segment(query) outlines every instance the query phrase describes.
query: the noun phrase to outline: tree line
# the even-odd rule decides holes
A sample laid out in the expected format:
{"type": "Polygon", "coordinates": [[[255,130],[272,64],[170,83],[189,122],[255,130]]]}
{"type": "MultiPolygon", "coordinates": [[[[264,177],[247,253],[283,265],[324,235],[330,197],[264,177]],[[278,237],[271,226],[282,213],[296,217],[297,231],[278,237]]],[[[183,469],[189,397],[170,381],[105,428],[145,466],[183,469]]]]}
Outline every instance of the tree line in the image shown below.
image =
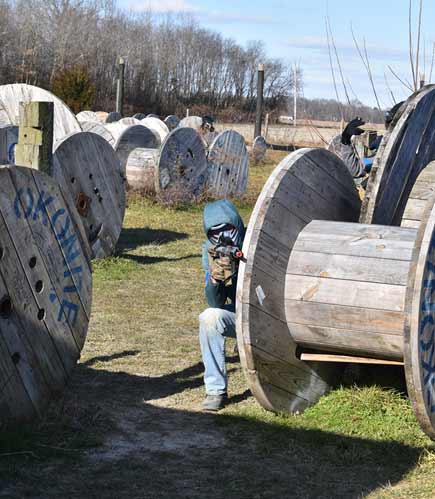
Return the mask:
{"type": "MultiPolygon", "coordinates": [[[[156,16],[149,12],[133,13],[118,9],[115,0],[0,0],[0,83],[23,82],[52,90],[65,87],[62,97],[71,103],[76,112],[80,110],[80,90],[88,97],[82,104],[97,110],[114,110],[119,57],[126,59],[125,82],[125,110],[132,113],[136,112],[183,115],[188,107],[192,112],[213,114],[237,121],[252,119],[255,112],[257,69],[259,62],[265,65],[265,105],[274,117],[288,112],[296,78],[298,92],[303,90],[302,69],[295,71],[281,60],[269,57],[261,41],[253,41],[244,46],[200,25],[193,17],[186,15],[156,16]],[[67,73],[78,69],[78,78],[67,73]]],[[[305,115],[316,119],[319,107],[304,100],[305,115]]],[[[322,115],[332,120],[336,113],[323,109],[322,115]]]]}

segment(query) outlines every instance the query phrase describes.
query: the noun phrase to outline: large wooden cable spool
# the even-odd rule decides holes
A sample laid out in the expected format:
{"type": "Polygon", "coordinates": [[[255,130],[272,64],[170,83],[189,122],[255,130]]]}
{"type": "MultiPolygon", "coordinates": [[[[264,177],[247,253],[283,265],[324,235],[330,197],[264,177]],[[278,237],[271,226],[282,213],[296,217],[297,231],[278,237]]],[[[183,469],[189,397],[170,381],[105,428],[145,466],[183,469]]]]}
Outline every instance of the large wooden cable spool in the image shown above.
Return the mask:
{"type": "Polygon", "coordinates": [[[169,115],[165,118],[164,122],[167,126],[169,131],[171,131],[178,127],[180,120],[176,115],[169,115]]]}
{"type": "Polygon", "coordinates": [[[65,103],[48,91],[31,85],[21,84],[0,85],[0,108],[8,114],[10,120],[10,124],[17,126],[19,125],[19,106],[20,102],[44,101],[54,103],[54,143],[70,133],[81,131],[81,127],[75,116],[65,103]]]}
{"type": "Polygon", "coordinates": [[[126,117],[121,119],[116,123],[127,126],[136,125],[140,124],[140,120],[133,117],[126,117]]]}
{"type": "Polygon", "coordinates": [[[107,119],[109,113],[108,113],[104,111],[96,111],[95,114],[97,118],[100,123],[106,123],[106,119],[107,119]]]}
{"type": "Polygon", "coordinates": [[[114,149],[115,145],[115,139],[109,129],[100,122],[86,121],[82,121],[81,124],[82,130],[85,132],[89,132],[94,133],[103,137],[114,149]]]}
{"type": "Polygon", "coordinates": [[[142,124],[138,125],[126,126],[115,123],[111,125],[106,125],[108,129],[115,138],[114,148],[121,163],[125,175],[128,159],[131,152],[138,148],[157,149],[160,145],[160,139],[157,133],[142,124]]]}
{"type": "Polygon", "coordinates": [[[254,164],[258,164],[264,161],[268,147],[265,138],[261,136],[259,136],[254,139],[252,146],[249,151],[252,160],[254,164]]]}
{"type": "Polygon", "coordinates": [[[163,142],[169,133],[169,129],[163,121],[156,117],[151,117],[149,116],[140,121],[141,124],[147,127],[157,133],[160,138],[160,142],[163,143],[163,142]]]}
{"type": "Polygon", "coordinates": [[[122,228],[125,209],[125,175],[115,152],[108,142],[98,135],[88,132],[81,132],[69,136],[57,143],[53,158],[53,167],[51,175],[59,184],[69,202],[74,204],[81,218],[87,239],[92,248],[93,258],[100,258],[113,254],[122,228]]]}
{"type": "MultiPolygon", "coordinates": [[[[238,284],[242,297],[239,344],[255,375],[254,390],[258,390],[260,403],[265,401],[261,383],[268,382],[281,396],[286,391],[287,405],[292,413],[302,398],[309,404],[316,402],[316,395],[325,389],[325,382],[307,370],[323,359],[325,365],[332,368],[344,360],[352,362],[352,358],[369,363],[404,364],[409,393],[416,417],[424,431],[435,439],[435,339],[432,334],[435,321],[432,296],[435,285],[435,197],[429,199],[418,230],[412,228],[348,223],[352,209],[344,210],[344,201],[354,207],[353,218],[358,214],[358,201],[342,194],[331,197],[328,191],[339,183],[343,188],[347,184],[355,199],[355,188],[350,189],[351,175],[343,173],[345,166],[338,158],[331,160],[318,152],[315,162],[313,150],[303,150],[290,156],[282,163],[291,163],[290,172],[298,165],[307,165],[299,172],[301,179],[315,178],[317,182],[325,182],[322,173],[329,162],[330,184],[315,189],[326,204],[320,212],[318,201],[313,198],[313,184],[306,190],[302,185],[297,195],[292,190],[284,167],[278,168],[264,189],[250,223],[250,228],[274,204],[277,211],[272,219],[264,221],[253,230],[259,233],[255,246],[248,228],[248,241],[243,250],[251,262],[249,272],[242,268],[242,284],[238,284]],[[264,232],[273,233],[272,223],[282,219],[291,224],[291,234],[281,230],[279,235],[290,249],[284,254],[276,241],[260,241],[264,232]],[[274,317],[284,310],[284,325],[278,330],[269,317],[247,316],[250,306],[274,317]],[[280,351],[287,341],[287,364],[277,362],[264,336],[280,351]],[[298,212],[305,205],[318,212],[314,219],[298,225],[291,214],[307,217],[306,211],[298,212]],[[283,278],[275,274],[277,260],[282,260],[279,272],[285,267],[283,284],[272,294],[269,281],[281,283],[283,278]],[[268,254],[269,263],[254,260],[261,251],[268,254]],[[300,368],[298,380],[292,373],[296,365],[300,368]],[[246,285],[256,294],[247,295],[246,285]],[[271,356],[266,363],[264,350],[271,356]],[[264,195],[268,192],[270,197],[268,203],[264,195]],[[333,211],[334,216],[323,216],[333,211]],[[297,361],[305,366],[305,372],[297,361]]],[[[283,409],[282,400],[268,397],[269,408],[278,411],[283,409]]]]}
{"type": "Polygon", "coordinates": [[[130,152],[128,157],[126,169],[126,175],[128,186],[130,190],[152,195],[156,193],[155,179],[159,161],[159,149],[143,148],[136,148],[130,152]]]}
{"type": "Polygon", "coordinates": [[[118,112],[116,111],[108,113],[105,117],[105,123],[108,124],[114,123],[122,119],[122,115],[118,112]]]}
{"type": "Polygon", "coordinates": [[[360,210],[360,201],[352,178],[343,162],[332,153],[321,149],[302,149],[288,156],[278,165],[265,185],[257,201],[248,226],[243,248],[248,261],[240,264],[238,281],[236,314],[238,343],[241,360],[251,391],[262,406],[269,410],[291,412],[301,411],[318,400],[328,389],[335,370],[322,364],[310,364],[300,361],[296,355],[297,345],[291,336],[286,322],[284,305],[285,279],[289,256],[300,232],[312,219],[357,222],[360,210]]]}
{"type": "Polygon", "coordinates": [[[91,311],[92,289],[92,277],[90,265],[90,250],[76,212],[67,203],[56,181],[41,172],[23,167],[8,166],[0,168],[0,287],[0,423],[17,423],[29,421],[43,414],[50,401],[61,394],[78,360],[86,338],[91,311]]]}
{"type": "Polygon", "coordinates": [[[203,121],[202,117],[198,116],[189,116],[184,118],[179,122],[178,128],[179,127],[181,128],[185,127],[192,128],[198,132],[199,132],[202,127],[203,121]]]}
{"type": "Polygon", "coordinates": [[[247,185],[249,170],[249,157],[244,138],[237,132],[230,130],[226,130],[219,134],[212,143],[208,155],[209,174],[208,185],[208,191],[211,196],[218,198],[230,196],[240,196],[245,193],[247,185]]]}
{"type": "Polygon", "coordinates": [[[14,148],[18,141],[18,127],[11,125],[7,125],[5,126],[0,126],[0,164],[14,164],[14,148]]]}
{"type": "Polygon", "coordinates": [[[97,115],[94,111],[84,110],[86,111],[82,111],[75,116],[81,125],[84,122],[98,122],[99,120],[97,115]]]}
{"type": "Polygon", "coordinates": [[[419,174],[431,161],[435,160],[435,85],[429,85],[413,95],[402,105],[389,129],[383,139],[375,159],[362,208],[360,220],[363,223],[371,223],[391,225],[400,225],[407,202],[415,182],[419,174]]]}
{"type": "Polygon", "coordinates": [[[206,154],[203,142],[198,133],[189,128],[177,128],[168,134],[160,150],[147,148],[142,148],[131,153],[127,163],[127,179],[130,187],[137,190],[144,190],[148,193],[156,194],[163,199],[175,199],[181,201],[191,201],[201,194],[205,192],[207,183],[208,173],[206,154]]]}

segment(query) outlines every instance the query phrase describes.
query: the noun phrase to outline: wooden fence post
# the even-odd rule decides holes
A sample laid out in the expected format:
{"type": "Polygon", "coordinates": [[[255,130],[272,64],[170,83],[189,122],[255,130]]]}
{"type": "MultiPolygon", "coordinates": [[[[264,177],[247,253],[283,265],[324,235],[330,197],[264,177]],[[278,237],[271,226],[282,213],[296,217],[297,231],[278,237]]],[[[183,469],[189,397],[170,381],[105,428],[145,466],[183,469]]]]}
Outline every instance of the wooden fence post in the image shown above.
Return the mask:
{"type": "Polygon", "coordinates": [[[18,143],[15,149],[15,162],[17,165],[30,167],[49,174],[52,168],[53,132],[54,110],[54,106],[53,102],[20,102],[19,115],[19,130],[18,143]]]}

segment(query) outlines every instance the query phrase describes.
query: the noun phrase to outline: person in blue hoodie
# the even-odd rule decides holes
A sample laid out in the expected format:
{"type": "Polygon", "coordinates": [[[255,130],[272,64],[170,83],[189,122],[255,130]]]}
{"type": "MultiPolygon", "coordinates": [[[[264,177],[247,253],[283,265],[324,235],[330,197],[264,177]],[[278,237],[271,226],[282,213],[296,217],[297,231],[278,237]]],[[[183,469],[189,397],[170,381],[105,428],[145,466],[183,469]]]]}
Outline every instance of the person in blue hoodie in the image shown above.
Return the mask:
{"type": "Polygon", "coordinates": [[[241,248],[245,233],[243,222],[235,206],[229,201],[225,199],[206,204],[204,209],[203,218],[203,226],[207,239],[203,245],[202,256],[202,262],[205,273],[205,295],[209,307],[199,315],[199,337],[203,363],[205,368],[204,377],[206,396],[202,404],[203,409],[209,411],[218,411],[224,406],[227,396],[227,374],[225,362],[225,338],[236,336],[235,323],[235,306],[238,264],[228,256],[223,256],[215,251],[223,237],[227,243],[231,241],[234,247],[241,248]]]}

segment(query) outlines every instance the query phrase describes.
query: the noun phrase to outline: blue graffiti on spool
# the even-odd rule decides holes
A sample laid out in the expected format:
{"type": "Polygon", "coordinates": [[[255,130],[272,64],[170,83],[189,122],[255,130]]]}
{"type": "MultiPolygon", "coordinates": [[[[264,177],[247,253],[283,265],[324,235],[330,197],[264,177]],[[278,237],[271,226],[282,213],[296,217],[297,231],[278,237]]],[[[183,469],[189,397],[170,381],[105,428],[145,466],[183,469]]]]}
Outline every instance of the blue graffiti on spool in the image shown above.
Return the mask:
{"type": "MultiPolygon", "coordinates": [[[[54,198],[43,191],[35,193],[29,188],[26,189],[20,188],[17,193],[14,203],[14,208],[15,214],[18,219],[22,218],[41,223],[46,227],[50,221],[56,238],[62,250],[65,268],[63,276],[64,279],[63,296],[59,298],[60,304],[57,320],[60,322],[64,318],[74,326],[78,318],[79,306],[74,302],[80,300],[79,293],[82,288],[83,269],[81,265],[74,266],[74,263],[82,254],[80,243],[74,231],[72,222],[70,216],[64,208],[59,208],[50,219],[47,212],[47,206],[53,202],[54,198]],[[72,277],[76,279],[77,285],[72,281],[72,277]]],[[[58,296],[52,292],[49,296],[51,302],[54,303],[58,296]]]]}
{"type": "MultiPolygon", "coordinates": [[[[423,376],[424,394],[426,405],[431,413],[435,412],[434,390],[435,378],[435,318],[434,320],[435,304],[433,298],[433,294],[435,291],[435,265],[430,261],[426,261],[425,276],[423,283],[423,299],[421,305],[422,318],[420,324],[419,332],[420,354],[420,359],[423,376]]],[[[435,234],[431,241],[428,253],[428,258],[433,256],[433,252],[435,248],[435,234]]]]}

